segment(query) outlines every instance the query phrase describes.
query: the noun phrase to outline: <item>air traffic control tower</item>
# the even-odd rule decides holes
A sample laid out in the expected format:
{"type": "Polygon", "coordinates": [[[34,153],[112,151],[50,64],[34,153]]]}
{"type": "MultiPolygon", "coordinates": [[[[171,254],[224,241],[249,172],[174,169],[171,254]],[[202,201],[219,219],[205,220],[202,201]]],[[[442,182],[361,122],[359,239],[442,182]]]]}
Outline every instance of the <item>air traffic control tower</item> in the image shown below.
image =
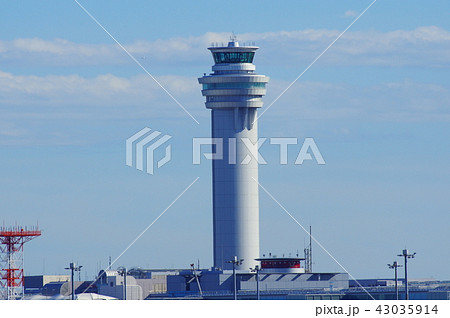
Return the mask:
{"type": "Polygon", "coordinates": [[[199,83],[203,85],[202,93],[206,98],[206,108],[211,109],[212,138],[215,145],[212,150],[219,158],[214,159],[212,168],[213,198],[213,228],[214,268],[232,269],[234,265],[229,262],[236,257],[244,260],[236,269],[247,270],[259,263],[254,259],[259,259],[259,208],[258,185],[258,163],[256,159],[258,146],[257,109],[263,106],[262,97],[266,92],[265,86],[270,78],[255,73],[255,66],[252,62],[258,46],[241,46],[233,37],[226,47],[210,47],[215,63],[212,67],[213,73],[199,78],[199,83]],[[219,153],[223,150],[221,158],[219,153]]]}

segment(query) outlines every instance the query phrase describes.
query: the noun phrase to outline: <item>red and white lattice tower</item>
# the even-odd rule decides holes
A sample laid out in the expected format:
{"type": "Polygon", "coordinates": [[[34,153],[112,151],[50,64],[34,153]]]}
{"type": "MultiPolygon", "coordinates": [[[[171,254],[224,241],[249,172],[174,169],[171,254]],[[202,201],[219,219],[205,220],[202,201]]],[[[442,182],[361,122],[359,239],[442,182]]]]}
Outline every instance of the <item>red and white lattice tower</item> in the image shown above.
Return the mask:
{"type": "Polygon", "coordinates": [[[32,239],[41,235],[41,231],[36,227],[30,229],[14,226],[16,227],[0,227],[0,299],[14,300],[23,298],[24,290],[24,272],[23,268],[24,264],[23,251],[24,244],[32,239]]]}

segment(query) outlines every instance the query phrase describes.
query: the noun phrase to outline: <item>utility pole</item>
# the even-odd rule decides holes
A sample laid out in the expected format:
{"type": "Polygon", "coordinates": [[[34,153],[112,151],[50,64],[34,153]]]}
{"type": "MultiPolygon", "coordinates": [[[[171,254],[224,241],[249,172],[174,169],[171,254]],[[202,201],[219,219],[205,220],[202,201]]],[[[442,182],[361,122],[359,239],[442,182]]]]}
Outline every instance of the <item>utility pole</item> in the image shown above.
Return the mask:
{"type": "Polygon", "coordinates": [[[71,270],[71,300],[75,300],[75,296],[74,279],[74,272],[76,271],[80,271],[83,266],[76,266],[76,263],[71,262],[69,267],[64,269],[69,270],[71,270]]]}
{"type": "Polygon", "coordinates": [[[237,287],[236,270],[236,265],[240,265],[243,263],[244,259],[240,259],[239,261],[237,256],[234,256],[234,259],[226,262],[227,263],[231,263],[233,267],[233,276],[234,294],[234,300],[237,300],[237,287]]]}
{"type": "Polygon", "coordinates": [[[416,253],[410,254],[409,254],[407,249],[402,250],[402,254],[398,254],[399,257],[404,257],[405,278],[405,300],[409,300],[408,279],[407,266],[407,259],[410,258],[414,258],[416,253]]]}
{"type": "Polygon", "coordinates": [[[398,277],[397,270],[398,267],[402,267],[402,265],[399,265],[396,260],[395,262],[394,260],[393,264],[388,264],[388,266],[390,269],[394,269],[395,273],[395,284],[396,300],[399,300],[398,281],[398,277]]]}

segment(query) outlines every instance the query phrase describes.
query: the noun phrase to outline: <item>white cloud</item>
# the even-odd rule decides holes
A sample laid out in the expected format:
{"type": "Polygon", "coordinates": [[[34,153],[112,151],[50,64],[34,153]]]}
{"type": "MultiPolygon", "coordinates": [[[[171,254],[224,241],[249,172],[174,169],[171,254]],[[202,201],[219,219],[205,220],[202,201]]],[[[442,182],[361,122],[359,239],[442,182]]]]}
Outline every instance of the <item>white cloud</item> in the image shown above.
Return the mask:
{"type": "MultiPolygon", "coordinates": [[[[42,127],[59,120],[94,120],[158,118],[169,120],[174,116],[187,116],[172,99],[144,72],[134,76],[113,74],[94,68],[114,63],[133,63],[117,46],[101,44],[79,44],[64,40],[45,41],[41,39],[18,39],[14,41],[0,41],[0,61],[7,65],[24,61],[40,67],[42,62],[49,65],[38,75],[19,75],[9,71],[0,71],[0,134],[3,144],[14,138],[20,138],[32,131],[24,122],[42,127]],[[89,76],[84,74],[54,75],[55,68],[61,65],[75,67],[82,65],[92,65],[89,76]]],[[[296,125],[297,118],[320,122],[329,120],[388,121],[450,121],[450,112],[446,107],[450,98],[450,89],[449,85],[420,83],[416,80],[390,81],[384,79],[361,87],[356,83],[309,82],[299,81],[264,115],[274,120],[283,118],[283,126],[296,125]]],[[[450,45],[450,32],[436,27],[421,27],[410,31],[402,30],[384,33],[373,31],[348,32],[320,60],[321,65],[351,65],[449,67],[450,45]]],[[[227,42],[229,33],[208,33],[200,37],[167,39],[152,42],[141,41],[126,45],[127,49],[138,58],[144,57],[143,65],[150,68],[155,65],[176,67],[184,64],[190,66],[202,63],[196,76],[165,75],[156,77],[161,84],[196,117],[208,116],[196,77],[208,70],[203,67],[212,63],[211,59],[205,62],[206,48],[213,42],[227,42]]],[[[262,49],[258,56],[258,64],[272,65],[281,69],[309,63],[340,34],[338,30],[307,30],[240,34],[240,42],[256,42],[262,49]]],[[[265,100],[266,106],[291,83],[285,78],[272,77],[265,100]]],[[[60,131],[53,131],[52,135],[57,136],[60,131]]]]}
{"type": "MultiPolygon", "coordinates": [[[[314,83],[308,82],[295,85],[289,93],[277,102],[267,114],[268,116],[285,117],[299,117],[306,120],[318,120],[322,121],[335,120],[357,120],[362,122],[383,121],[407,122],[414,121],[441,121],[446,122],[450,121],[450,110],[447,106],[450,95],[450,87],[446,85],[417,83],[411,80],[403,80],[405,81],[371,85],[363,87],[345,84],[321,83],[314,83]]],[[[277,84],[282,87],[287,83],[277,84]]]]}
{"type": "Polygon", "coordinates": [[[76,43],[63,39],[57,39],[50,41],[37,38],[21,38],[11,41],[0,41],[0,49],[2,53],[0,60],[9,63],[15,63],[23,65],[46,66],[94,65],[98,65],[121,62],[120,59],[122,53],[117,46],[108,44],[82,44],[76,43]]]}
{"type": "MultiPolygon", "coordinates": [[[[0,71],[0,145],[49,144],[60,144],[64,145],[91,142],[96,134],[96,126],[115,121],[129,121],[149,120],[153,122],[157,120],[175,120],[181,118],[187,122],[191,121],[180,107],[146,74],[128,77],[122,77],[110,74],[102,74],[91,78],[78,75],[65,75],[31,76],[17,75],[0,71]]],[[[160,76],[156,79],[176,98],[182,103],[185,108],[193,112],[203,111],[203,114],[196,115],[197,119],[209,114],[202,106],[203,102],[200,92],[200,86],[195,78],[191,78],[180,76],[160,76]]]]}
{"type": "MultiPolygon", "coordinates": [[[[426,84],[408,80],[369,85],[362,87],[357,85],[321,82],[299,82],[290,88],[269,112],[274,116],[286,116],[287,113],[313,119],[349,119],[358,118],[384,120],[450,120],[450,110],[445,106],[450,98],[450,87],[439,84],[426,84]]],[[[59,76],[19,76],[0,71],[0,111],[21,115],[23,106],[32,106],[37,113],[46,109],[52,109],[52,116],[56,113],[74,113],[87,111],[82,106],[90,106],[87,116],[93,113],[100,118],[104,116],[111,117],[113,113],[101,113],[98,109],[113,109],[118,117],[126,114],[129,106],[145,108],[149,114],[156,112],[163,113],[166,109],[179,110],[176,105],[152,79],[145,75],[132,76],[128,78],[105,74],[90,78],[77,75],[59,76]]],[[[183,104],[196,104],[198,110],[203,109],[203,99],[200,94],[200,87],[195,78],[180,76],[160,76],[157,80],[183,104]]],[[[268,86],[268,94],[265,98],[266,106],[291,83],[273,78],[268,86]]]]}
{"type": "Polygon", "coordinates": [[[357,17],[358,15],[359,14],[355,11],[353,10],[349,10],[345,12],[344,16],[347,17],[357,17]]]}
{"type": "MultiPolygon", "coordinates": [[[[159,96],[165,94],[153,80],[146,75],[139,75],[128,78],[107,74],[99,75],[93,78],[83,77],[79,75],[62,75],[34,76],[14,75],[10,73],[0,71],[0,100],[3,105],[19,105],[24,103],[45,105],[86,103],[96,105],[103,105],[111,103],[120,104],[142,103],[144,101],[153,100],[159,96]]],[[[196,79],[179,76],[162,76],[157,79],[164,87],[174,94],[189,93],[194,88],[199,89],[196,79]]]]}
{"type": "MultiPolygon", "coordinates": [[[[410,30],[400,30],[388,32],[368,31],[348,31],[322,58],[320,62],[333,65],[363,65],[406,66],[411,65],[449,67],[450,43],[450,32],[434,26],[425,26],[410,30]]],[[[39,66],[57,66],[104,65],[133,63],[116,44],[80,44],[61,39],[49,41],[36,38],[30,39],[17,39],[13,41],[0,41],[0,63],[18,63],[39,66]]],[[[279,63],[293,63],[312,60],[340,34],[341,30],[307,29],[306,30],[240,34],[237,38],[243,42],[255,42],[265,50],[262,51],[268,61],[275,61],[279,63]]],[[[162,63],[166,65],[178,65],[203,62],[206,52],[205,48],[215,42],[227,44],[229,33],[207,33],[201,36],[193,37],[164,39],[153,41],[138,41],[124,45],[130,53],[139,59],[144,57],[149,66],[162,63]]]]}
{"type": "MultiPolygon", "coordinates": [[[[168,121],[181,120],[190,123],[191,119],[147,76],[141,75],[128,78],[107,74],[89,78],[77,75],[61,76],[18,76],[0,71],[0,144],[64,143],[76,143],[79,137],[91,140],[92,135],[80,135],[80,129],[93,129],[92,122],[137,121],[168,121]],[[72,139],[71,135],[79,136],[72,139]]],[[[450,86],[420,83],[410,80],[402,81],[362,86],[347,84],[319,82],[300,82],[291,87],[263,116],[266,129],[298,132],[299,129],[308,129],[297,124],[299,120],[312,125],[325,125],[330,124],[333,129],[343,129],[335,125],[344,123],[409,122],[450,122],[450,110],[447,106],[450,99],[450,86]]],[[[176,76],[164,76],[157,79],[198,119],[208,123],[209,112],[203,106],[204,100],[200,93],[200,87],[195,78],[176,76]]],[[[268,88],[268,95],[264,98],[265,108],[291,83],[272,78],[268,88]]]]}
{"type": "Polygon", "coordinates": [[[19,128],[17,125],[7,122],[0,121],[0,136],[13,137],[19,137],[24,135],[27,133],[26,129],[22,128],[19,128]]]}
{"type": "MultiPolygon", "coordinates": [[[[401,30],[389,32],[367,31],[347,31],[320,60],[321,65],[355,66],[359,65],[368,66],[380,66],[401,67],[412,66],[435,67],[450,67],[450,62],[448,58],[450,54],[450,32],[434,26],[416,28],[415,30],[401,30]]],[[[315,59],[341,32],[336,30],[303,30],[297,31],[257,34],[247,34],[242,36],[246,39],[255,38],[264,48],[265,62],[273,63],[277,61],[281,64],[292,65],[292,63],[306,63],[315,59]]]]}

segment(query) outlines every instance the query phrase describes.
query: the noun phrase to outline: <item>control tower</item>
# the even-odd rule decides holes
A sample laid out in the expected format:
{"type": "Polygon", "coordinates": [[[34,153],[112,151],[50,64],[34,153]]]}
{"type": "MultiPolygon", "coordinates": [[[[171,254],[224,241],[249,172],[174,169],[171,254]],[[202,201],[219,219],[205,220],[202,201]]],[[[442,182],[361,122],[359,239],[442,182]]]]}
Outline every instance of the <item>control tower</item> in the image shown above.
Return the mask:
{"type": "MultiPolygon", "coordinates": [[[[206,98],[206,108],[211,109],[212,138],[218,138],[213,140],[222,142],[223,155],[221,159],[214,159],[212,165],[213,197],[213,230],[214,268],[233,269],[233,264],[229,262],[236,257],[242,261],[235,269],[248,270],[259,263],[254,259],[259,259],[259,212],[258,179],[257,144],[258,140],[257,121],[257,109],[263,106],[262,97],[266,92],[266,84],[270,78],[255,73],[255,66],[252,62],[258,46],[240,46],[236,39],[232,38],[226,47],[210,47],[215,63],[212,67],[213,73],[199,78],[199,83],[203,85],[202,93],[206,98]]],[[[221,152],[217,147],[221,144],[216,144],[216,149],[212,151],[217,154],[221,152]]]]}

